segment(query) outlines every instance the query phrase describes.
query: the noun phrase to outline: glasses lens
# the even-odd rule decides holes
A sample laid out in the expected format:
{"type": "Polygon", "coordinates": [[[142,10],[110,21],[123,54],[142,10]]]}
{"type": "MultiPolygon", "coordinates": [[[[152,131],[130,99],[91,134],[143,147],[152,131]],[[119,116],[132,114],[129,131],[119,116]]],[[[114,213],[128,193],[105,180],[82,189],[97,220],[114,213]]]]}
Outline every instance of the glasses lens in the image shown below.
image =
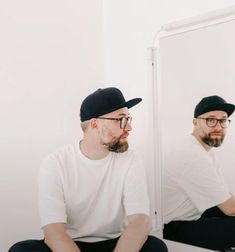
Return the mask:
{"type": "Polygon", "coordinates": [[[222,120],[220,120],[221,127],[226,128],[229,126],[230,122],[230,120],[224,119],[222,120]]]}
{"type": "Polygon", "coordinates": [[[207,120],[206,121],[208,126],[210,127],[214,127],[217,123],[217,119],[213,118],[207,118],[207,120]]]}
{"type": "Polygon", "coordinates": [[[127,123],[131,124],[132,118],[133,117],[123,117],[121,118],[120,119],[120,128],[123,129],[126,127],[127,123]]]}

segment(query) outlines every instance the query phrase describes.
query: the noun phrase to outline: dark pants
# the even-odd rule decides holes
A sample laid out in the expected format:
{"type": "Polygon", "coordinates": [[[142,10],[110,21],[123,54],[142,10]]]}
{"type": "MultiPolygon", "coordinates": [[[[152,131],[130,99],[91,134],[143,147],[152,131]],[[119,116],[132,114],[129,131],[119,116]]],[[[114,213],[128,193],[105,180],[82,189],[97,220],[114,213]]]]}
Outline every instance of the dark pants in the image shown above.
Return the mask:
{"type": "Polygon", "coordinates": [[[226,248],[235,247],[235,217],[227,216],[216,207],[207,210],[202,214],[201,218],[195,221],[173,221],[165,225],[164,226],[163,237],[166,239],[180,242],[201,247],[210,249],[215,250],[219,250],[224,251],[226,248]]]}
{"type": "MultiPolygon", "coordinates": [[[[75,242],[82,252],[112,252],[115,247],[118,240],[118,238],[114,239],[112,239],[103,241],[90,243],[86,242],[75,241],[75,242]]],[[[11,247],[8,252],[52,252],[44,242],[43,240],[28,240],[26,241],[18,242],[11,247]]],[[[140,251],[143,252],[166,252],[168,251],[166,246],[164,242],[161,240],[153,236],[148,236],[147,240],[140,251]]]]}

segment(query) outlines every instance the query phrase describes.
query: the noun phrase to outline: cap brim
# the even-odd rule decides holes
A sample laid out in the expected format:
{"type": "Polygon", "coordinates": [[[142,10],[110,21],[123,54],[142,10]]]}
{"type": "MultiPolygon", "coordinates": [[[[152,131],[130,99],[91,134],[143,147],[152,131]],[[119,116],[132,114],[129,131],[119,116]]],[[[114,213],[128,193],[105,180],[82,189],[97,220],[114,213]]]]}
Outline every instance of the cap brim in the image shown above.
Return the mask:
{"type": "Polygon", "coordinates": [[[212,104],[206,107],[203,112],[204,113],[211,111],[219,110],[223,111],[227,113],[228,117],[234,112],[235,108],[235,106],[233,104],[227,103],[215,103],[213,104],[212,104]]]}
{"type": "Polygon", "coordinates": [[[136,105],[142,101],[142,99],[140,98],[135,98],[133,99],[132,99],[126,102],[125,104],[126,106],[124,107],[130,108],[136,105]]]}

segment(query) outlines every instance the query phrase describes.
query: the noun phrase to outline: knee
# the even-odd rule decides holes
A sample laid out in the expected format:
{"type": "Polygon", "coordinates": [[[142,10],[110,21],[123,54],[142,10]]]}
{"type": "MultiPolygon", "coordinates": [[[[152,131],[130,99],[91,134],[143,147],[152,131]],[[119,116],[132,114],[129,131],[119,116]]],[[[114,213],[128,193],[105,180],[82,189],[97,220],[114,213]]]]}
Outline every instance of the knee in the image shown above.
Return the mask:
{"type": "Polygon", "coordinates": [[[44,244],[43,240],[24,240],[26,241],[21,241],[14,244],[8,251],[9,252],[27,252],[38,251],[43,252],[51,252],[51,250],[44,244]]]}
{"type": "Polygon", "coordinates": [[[147,248],[142,251],[144,252],[168,252],[168,250],[166,244],[160,239],[154,236],[149,236],[145,244],[146,244],[145,248],[147,248]]]}
{"type": "Polygon", "coordinates": [[[16,243],[9,248],[8,252],[23,252],[24,250],[24,244],[23,246],[24,242],[18,242],[16,243]]]}

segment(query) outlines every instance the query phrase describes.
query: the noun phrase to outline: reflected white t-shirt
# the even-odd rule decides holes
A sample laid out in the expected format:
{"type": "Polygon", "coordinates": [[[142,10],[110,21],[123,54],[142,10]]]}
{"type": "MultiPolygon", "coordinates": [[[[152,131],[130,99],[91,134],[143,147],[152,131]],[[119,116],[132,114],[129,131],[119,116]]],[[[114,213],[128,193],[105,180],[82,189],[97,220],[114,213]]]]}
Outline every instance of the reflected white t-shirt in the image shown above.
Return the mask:
{"type": "Polygon", "coordinates": [[[116,153],[110,152],[104,159],[98,160],[90,160],[81,153],[78,141],[77,142],[63,148],[47,157],[43,162],[40,169],[38,182],[39,184],[39,208],[41,223],[41,227],[51,223],[65,223],[67,233],[75,240],[90,242],[94,242],[119,237],[125,226],[126,216],[139,213],[149,215],[149,200],[148,196],[145,170],[142,163],[136,155],[131,151],[127,151],[123,153],[116,153]]]}
{"type": "Polygon", "coordinates": [[[217,205],[227,200],[231,197],[229,190],[224,180],[223,176],[217,163],[212,149],[208,152],[204,148],[194,136],[191,136],[181,141],[177,149],[173,147],[172,151],[165,156],[163,162],[163,207],[164,224],[168,223],[173,220],[197,220],[205,210],[209,208],[217,205]]]}

